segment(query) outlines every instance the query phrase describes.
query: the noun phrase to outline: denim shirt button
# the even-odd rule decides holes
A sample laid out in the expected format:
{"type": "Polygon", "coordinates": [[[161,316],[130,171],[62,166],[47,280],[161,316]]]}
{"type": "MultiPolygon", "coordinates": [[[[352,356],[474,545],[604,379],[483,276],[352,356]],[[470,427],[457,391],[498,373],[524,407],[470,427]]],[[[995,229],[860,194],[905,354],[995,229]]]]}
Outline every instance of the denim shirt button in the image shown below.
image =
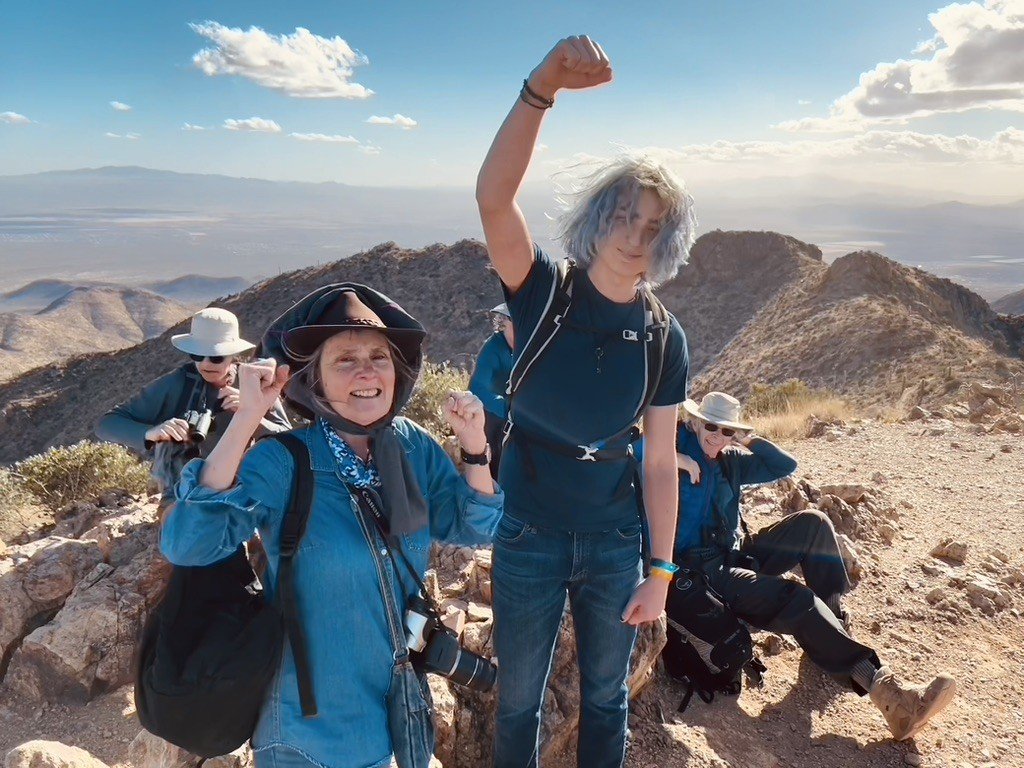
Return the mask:
{"type": "Polygon", "coordinates": [[[386,548],[382,548],[380,551],[382,556],[387,556],[388,552],[388,551],[386,548]]]}

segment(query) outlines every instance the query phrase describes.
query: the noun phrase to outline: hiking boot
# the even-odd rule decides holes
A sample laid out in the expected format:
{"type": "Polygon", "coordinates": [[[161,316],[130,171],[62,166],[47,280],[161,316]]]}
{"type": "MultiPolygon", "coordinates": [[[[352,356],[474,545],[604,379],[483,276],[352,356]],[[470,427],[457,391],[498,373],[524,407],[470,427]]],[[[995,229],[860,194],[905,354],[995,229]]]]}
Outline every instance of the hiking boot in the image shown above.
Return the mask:
{"type": "Polygon", "coordinates": [[[900,684],[888,667],[881,667],[876,671],[869,693],[870,699],[883,714],[890,730],[896,740],[906,740],[917,734],[931,718],[943,710],[953,698],[956,687],[955,679],[946,674],[941,674],[926,686],[908,686],[900,684]]]}

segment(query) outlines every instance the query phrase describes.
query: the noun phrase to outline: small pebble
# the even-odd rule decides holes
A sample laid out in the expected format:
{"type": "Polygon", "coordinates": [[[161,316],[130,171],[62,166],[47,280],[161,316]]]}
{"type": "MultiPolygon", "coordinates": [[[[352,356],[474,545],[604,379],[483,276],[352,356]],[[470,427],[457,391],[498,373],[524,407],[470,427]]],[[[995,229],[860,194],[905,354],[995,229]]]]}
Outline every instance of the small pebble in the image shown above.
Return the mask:
{"type": "Polygon", "coordinates": [[[916,766],[922,766],[922,759],[921,755],[911,752],[907,752],[904,757],[904,761],[907,765],[916,766]]]}

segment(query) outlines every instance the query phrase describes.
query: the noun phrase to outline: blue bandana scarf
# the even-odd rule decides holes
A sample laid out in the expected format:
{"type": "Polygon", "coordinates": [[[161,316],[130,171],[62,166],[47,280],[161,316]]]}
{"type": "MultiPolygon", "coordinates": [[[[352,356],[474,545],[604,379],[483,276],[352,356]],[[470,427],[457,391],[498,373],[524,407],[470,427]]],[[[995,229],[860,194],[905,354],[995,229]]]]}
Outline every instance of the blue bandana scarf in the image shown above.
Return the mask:
{"type": "Polygon", "coordinates": [[[324,419],[318,419],[319,423],[324,433],[329,446],[337,462],[341,476],[348,483],[358,488],[381,487],[381,482],[377,470],[370,456],[365,464],[354,451],[324,419]]]}

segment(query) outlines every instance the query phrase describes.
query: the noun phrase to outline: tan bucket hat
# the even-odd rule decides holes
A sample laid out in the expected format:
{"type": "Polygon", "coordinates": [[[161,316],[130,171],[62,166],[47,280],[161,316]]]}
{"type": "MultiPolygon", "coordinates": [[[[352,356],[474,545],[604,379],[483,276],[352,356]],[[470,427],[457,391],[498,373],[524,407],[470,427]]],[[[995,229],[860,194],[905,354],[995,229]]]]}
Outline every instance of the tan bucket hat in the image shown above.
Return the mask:
{"type": "Polygon", "coordinates": [[[702,399],[699,405],[693,399],[687,399],[683,404],[683,409],[689,414],[704,421],[733,429],[749,431],[754,429],[753,425],[743,422],[741,415],[741,404],[737,399],[723,392],[709,392],[702,399]]]}
{"type": "Polygon", "coordinates": [[[171,344],[178,349],[189,354],[209,356],[229,356],[236,355],[254,348],[254,344],[240,338],[238,318],[228,310],[217,308],[205,308],[192,316],[190,332],[186,334],[177,334],[171,337],[171,344]]]}

